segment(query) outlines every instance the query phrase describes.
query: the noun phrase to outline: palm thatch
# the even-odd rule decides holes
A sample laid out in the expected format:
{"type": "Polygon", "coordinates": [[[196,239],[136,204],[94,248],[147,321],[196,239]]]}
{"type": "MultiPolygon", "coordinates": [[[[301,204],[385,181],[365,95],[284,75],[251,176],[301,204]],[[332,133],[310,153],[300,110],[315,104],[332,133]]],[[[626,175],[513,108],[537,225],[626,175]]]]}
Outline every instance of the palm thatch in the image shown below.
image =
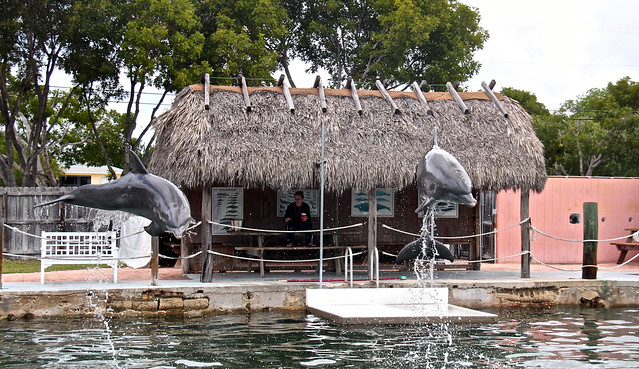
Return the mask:
{"type": "Polygon", "coordinates": [[[181,90],[171,109],[156,119],[157,144],[150,167],[153,172],[183,186],[192,187],[214,182],[249,187],[294,188],[317,186],[322,122],[326,128],[326,189],[340,191],[350,187],[363,188],[386,187],[402,188],[414,182],[416,164],[432,146],[432,129],[437,126],[439,146],[454,155],[467,170],[475,188],[484,190],[523,189],[542,190],[546,181],[543,146],[533,131],[530,116],[513,100],[498,95],[509,114],[508,119],[502,115],[484,93],[461,93],[471,112],[464,115],[448,93],[427,93],[426,98],[435,115],[428,115],[412,92],[389,92],[402,112],[396,115],[378,91],[358,91],[363,109],[361,117],[357,112],[349,90],[326,90],[327,111],[322,113],[316,89],[291,89],[296,113],[289,112],[281,87],[249,88],[252,111],[247,113],[239,87],[211,86],[210,110],[204,109],[203,85],[194,85],[181,90]]]}

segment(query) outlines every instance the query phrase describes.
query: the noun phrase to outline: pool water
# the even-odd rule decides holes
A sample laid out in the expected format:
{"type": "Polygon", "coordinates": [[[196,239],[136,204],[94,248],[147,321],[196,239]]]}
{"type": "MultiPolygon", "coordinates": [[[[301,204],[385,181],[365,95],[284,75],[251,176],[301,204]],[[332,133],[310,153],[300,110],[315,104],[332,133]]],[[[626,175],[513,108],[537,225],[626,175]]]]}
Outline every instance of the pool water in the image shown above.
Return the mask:
{"type": "Polygon", "coordinates": [[[553,308],[491,310],[500,316],[498,323],[483,325],[357,326],[339,326],[312,315],[303,314],[259,313],[248,315],[213,316],[198,318],[110,318],[36,319],[25,321],[1,321],[0,368],[33,368],[183,368],[204,367],[237,368],[300,368],[313,367],[336,368],[631,368],[639,367],[639,309],[553,308]]]}

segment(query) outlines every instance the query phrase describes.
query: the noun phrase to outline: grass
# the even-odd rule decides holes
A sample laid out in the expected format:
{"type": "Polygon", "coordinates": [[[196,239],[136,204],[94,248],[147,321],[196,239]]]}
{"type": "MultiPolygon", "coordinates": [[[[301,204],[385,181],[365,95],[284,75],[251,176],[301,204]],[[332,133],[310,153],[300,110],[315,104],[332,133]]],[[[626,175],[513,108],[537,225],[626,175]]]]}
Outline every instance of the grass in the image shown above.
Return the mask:
{"type": "MultiPolygon", "coordinates": [[[[32,261],[14,261],[4,260],[2,264],[2,274],[27,273],[40,272],[40,262],[36,260],[32,261]]],[[[77,270],[88,269],[86,268],[96,267],[95,264],[80,264],[76,265],[64,264],[57,264],[47,268],[46,271],[56,271],[77,270]]],[[[97,267],[104,268],[109,267],[106,265],[96,265],[97,267]]]]}

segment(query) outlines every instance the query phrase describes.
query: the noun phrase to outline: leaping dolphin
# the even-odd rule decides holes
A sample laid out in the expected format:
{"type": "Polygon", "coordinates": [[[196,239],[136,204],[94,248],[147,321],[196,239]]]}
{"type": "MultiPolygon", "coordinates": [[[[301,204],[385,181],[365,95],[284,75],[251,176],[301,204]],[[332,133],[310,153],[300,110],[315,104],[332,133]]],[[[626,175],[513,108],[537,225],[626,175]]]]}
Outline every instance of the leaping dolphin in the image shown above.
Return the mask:
{"type": "Polygon", "coordinates": [[[153,221],[150,225],[145,227],[145,231],[152,236],[158,236],[168,231],[180,239],[194,221],[191,217],[190,205],[184,193],[173,183],[163,178],[150,174],[135,153],[129,149],[130,160],[132,165],[132,171],[118,179],[105,184],[93,185],[84,185],[52,201],[36,205],[35,207],[45,206],[61,202],[76,205],[106,210],[118,210],[143,217],[153,221]]]}
{"type": "Polygon", "coordinates": [[[417,171],[417,180],[418,194],[420,203],[415,212],[419,214],[424,212],[426,208],[432,206],[438,201],[444,201],[458,203],[472,207],[476,206],[476,201],[471,194],[472,186],[470,178],[465,170],[454,156],[442,149],[437,144],[437,135],[435,130],[433,136],[433,147],[418,164],[417,171]]]}
{"type": "MultiPolygon", "coordinates": [[[[426,255],[421,255],[426,259],[432,259],[434,255],[436,258],[448,260],[452,262],[454,261],[454,257],[446,245],[436,240],[432,240],[426,238],[427,245],[426,246],[426,255]],[[437,252],[435,255],[435,249],[437,252]]],[[[406,260],[413,260],[418,258],[422,252],[422,246],[425,238],[420,238],[406,245],[398,254],[396,260],[396,264],[401,264],[406,260]]]]}

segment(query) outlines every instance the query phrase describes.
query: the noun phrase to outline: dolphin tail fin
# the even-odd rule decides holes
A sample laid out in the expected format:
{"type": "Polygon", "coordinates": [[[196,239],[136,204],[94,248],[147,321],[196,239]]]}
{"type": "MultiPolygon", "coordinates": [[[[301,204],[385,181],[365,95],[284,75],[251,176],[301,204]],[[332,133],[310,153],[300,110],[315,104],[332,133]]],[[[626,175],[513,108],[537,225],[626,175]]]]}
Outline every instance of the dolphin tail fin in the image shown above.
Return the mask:
{"type": "Polygon", "coordinates": [[[68,194],[66,194],[54,200],[38,204],[34,206],[34,208],[38,208],[41,207],[55,204],[72,198],[72,196],[68,194]]]}
{"type": "Polygon", "coordinates": [[[451,262],[455,260],[453,255],[449,248],[447,247],[442,243],[438,241],[435,241],[435,248],[437,251],[437,256],[438,258],[447,260],[451,262]]]}
{"type": "Polygon", "coordinates": [[[421,202],[421,203],[415,211],[416,212],[414,213],[421,214],[425,213],[426,208],[432,205],[435,201],[432,197],[428,197],[427,199],[421,202]]]}

